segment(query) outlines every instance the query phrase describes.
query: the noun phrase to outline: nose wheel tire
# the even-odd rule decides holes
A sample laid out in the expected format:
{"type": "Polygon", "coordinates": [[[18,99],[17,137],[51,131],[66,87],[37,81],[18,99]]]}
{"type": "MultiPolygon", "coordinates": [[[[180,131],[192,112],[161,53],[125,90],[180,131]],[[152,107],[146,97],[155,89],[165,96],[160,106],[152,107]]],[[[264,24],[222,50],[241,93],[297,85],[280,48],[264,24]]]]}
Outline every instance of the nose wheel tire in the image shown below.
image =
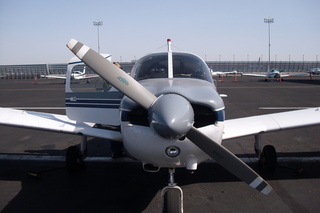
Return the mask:
{"type": "Polygon", "coordinates": [[[261,161],[259,161],[263,168],[265,170],[269,172],[274,172],[276,168],[277,162],[277,158],[276,151],[274,147],[275,146],[269,145],[265,145],[261,153],[260,160],[261,161]]]}
{"type": "Polygon", "coordinates": [[[82,156],[78,147],[74,146],[70,146],[67,150],[66,157],[66,165],[67,169],[70,173],[74,173],[80,171],[80,170],[83,166],[83,160],[82,156]]]}
{"type": "Polygon", "coordinates": [[[169,186],[165,188],[164,188],[162,193],[163,199],[163,213],[179,213],[183,212],[183,204],[182,191],[180,187],[176,186],[169,186]]]}

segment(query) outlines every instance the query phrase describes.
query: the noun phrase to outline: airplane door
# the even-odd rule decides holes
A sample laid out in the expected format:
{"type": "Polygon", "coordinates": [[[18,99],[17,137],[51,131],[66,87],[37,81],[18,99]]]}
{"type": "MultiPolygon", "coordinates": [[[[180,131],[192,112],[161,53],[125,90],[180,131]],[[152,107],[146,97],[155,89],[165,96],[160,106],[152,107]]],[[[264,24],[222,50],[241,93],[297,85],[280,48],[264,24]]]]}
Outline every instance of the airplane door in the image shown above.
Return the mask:
{"type": "Polygon", "coordinates": [[[66,95],[65,99],[66,109],[66,113],[69,119],[85,122],[90,122],[98,124],[114,125],[116,126],[120,125],[120,115],[119,108],[120,104],[123,94],[117,90],[113,88],[110,84],[94,73],[91,69],[81,62],[76,63],[70,63],[68,66],[66,84],[66,95]],[[75,79],[72,77],[72,73],[85,70],[85,79],[75,79]]]}

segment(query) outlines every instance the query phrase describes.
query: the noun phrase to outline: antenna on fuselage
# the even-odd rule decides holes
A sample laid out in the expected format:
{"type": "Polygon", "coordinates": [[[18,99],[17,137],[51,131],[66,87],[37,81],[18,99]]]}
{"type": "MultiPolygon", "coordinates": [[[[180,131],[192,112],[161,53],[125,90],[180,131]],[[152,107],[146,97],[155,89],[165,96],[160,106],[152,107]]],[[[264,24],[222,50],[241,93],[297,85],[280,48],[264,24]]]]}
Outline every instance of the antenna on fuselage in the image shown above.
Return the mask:
{"type": "Polygon", "coordinates": [[[167,39],[168,51],[168,78],[173,78],[173,63],[172,56],[171,43],[171,39],[167,39]]]}

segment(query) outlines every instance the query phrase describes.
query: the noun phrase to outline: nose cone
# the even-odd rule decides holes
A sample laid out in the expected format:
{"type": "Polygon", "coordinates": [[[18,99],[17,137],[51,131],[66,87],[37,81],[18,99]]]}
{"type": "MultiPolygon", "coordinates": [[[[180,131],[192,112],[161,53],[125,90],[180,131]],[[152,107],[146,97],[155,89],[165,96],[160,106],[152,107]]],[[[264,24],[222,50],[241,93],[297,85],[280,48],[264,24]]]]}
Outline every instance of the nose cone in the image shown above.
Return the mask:
{"type": "Polygon", "coordinates": [[[176,94],[166,94],[159,97],[155,102],[150,109],[149,114],[150,122],[150,126],[161,136],[168,139],[176,139],[181,137],[185,135],[189,131],[193,124],[194,120],[194,114],[193,109],[188,100],[181,96],[176,94]]]}

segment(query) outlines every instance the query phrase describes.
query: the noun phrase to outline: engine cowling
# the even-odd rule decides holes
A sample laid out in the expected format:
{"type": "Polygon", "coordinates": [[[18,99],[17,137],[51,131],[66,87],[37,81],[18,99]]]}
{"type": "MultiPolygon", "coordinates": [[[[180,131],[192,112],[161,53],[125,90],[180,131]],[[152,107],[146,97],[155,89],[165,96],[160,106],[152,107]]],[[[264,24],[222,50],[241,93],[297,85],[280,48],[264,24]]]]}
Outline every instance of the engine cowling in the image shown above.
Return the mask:
{"type": "Polygon", "coordinates": [[[146,164],[158,167],[174,168],[179,167],[185,167],[190,170],[195,170],[199,163],[209,159],[209,156],[184,136],[192,125],[202,132],[219,143],[221,143],[224,126],[224,104],[213,84],[201,80],[193,79],[172,79],[168,85],[168,79],[148,79],[140,83],[158,97],[157,99],[148,110],[143,108],[129,98],[124,96],[120,107],[121,117],[121,131],[123,135],[123,141],[126,148],[130,155],[146,164]],[[175,118],[178,122],[171,123],[175,118]],[[166,119],[162,117],[170,114],[166,119]]]}

